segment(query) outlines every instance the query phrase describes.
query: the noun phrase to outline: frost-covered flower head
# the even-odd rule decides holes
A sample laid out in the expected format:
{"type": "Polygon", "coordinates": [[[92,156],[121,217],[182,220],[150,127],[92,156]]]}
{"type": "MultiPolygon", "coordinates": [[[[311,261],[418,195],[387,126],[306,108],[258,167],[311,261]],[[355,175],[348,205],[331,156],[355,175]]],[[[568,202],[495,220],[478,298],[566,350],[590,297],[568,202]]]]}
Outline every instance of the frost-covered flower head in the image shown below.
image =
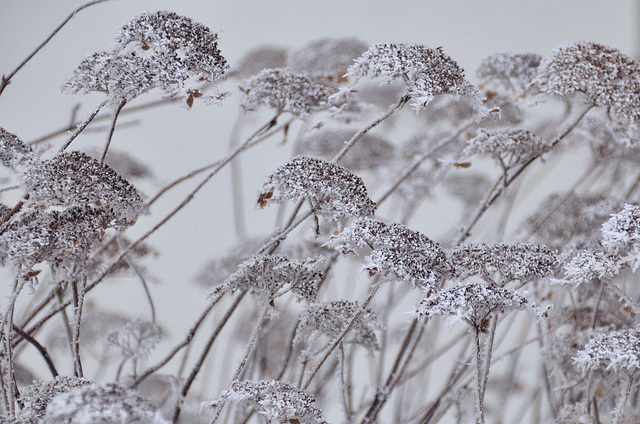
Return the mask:
{"type": "Polygon", "coordinates": [[[323,160],[306,157],[297,157],[277,169],[269,178],[268,182],[261,186],[257,204],[262,207],[272,203],[282,203],[288,200],[306,199],[310,201],[317,214],[323,215],[334,221],[338,221],[346,217],[371,216],[375,209],[375,204],[368,196],[367,190],[361,178],[345,168],[323,160]]]}
{"type": "Polygon", "coordinates": [[[299,298],[308,302],[315,300],[318,285],[322,278],[322,272],[315,268],[312,263],[301,261],[294,261],[280,255],[256,255],[240,264],[237,271],[228,277],[225,282],[213,288],[211,295],[227,292],[246,291],[265,296],[264,300],[270,301],[281,294],[286,284],[299,298]]]}
{"type": "Polygon", "coordinates": [[[583,93],[588,103],[607,108],[618,118],[628,122],[637,123],[640,118],[640,64],[616,49],[592,42],[579,41],[561,46],[544,58],[539,67],[536,81],[543,93],[564,96],[578,92],[583,93]]]}
{"type": "Polygon", "coordinates": [[[242,84],[241,89],[245,95],[241,105],[248,110],[255,110],[262,104],[273,109],[278,113],[288,112],[301,118],[305,118],[315,111],[329,109],[337,103],[329,97],[337,90],[328,82],[304,73],[300,73],[285,69],[265,69],[242,84]]]}
{"type": "Polygon", "coordinates": [[[602,245],[607,252],[620,256],[624,263],[628,264],[634,272],[640,265],[640,206],[626,203],[620,212],[611,215],[611,218],[602,225],[602,245]]]}
{"type": "Polygon", "coordinates": [[[457,247],[450,255],[450,260],[455,268],[456,278],[464,279],[474,276],[478,276],[489,282],[504,285],[511,281],[518,280],[524,283],[530,280],[543,278],[553,272],[558,263],[558,258],[554,251],[543,245],[536,245],[529,243],[494,243],[490,244],[468,244],[457,247]],[[496,282],[496,274],[499,274],[496,282]]]}
{"type": "MultiPolygon", "coordinates": [[[[394,146],[383,137],[367,133],[352,147],[340,161],[341,166],[355,171],[362,170],[374,170],[392,163],[395,156],[394,146]]],[[[356,131],[336,129],[322,129],[305,136],[297,146],[295,153],[301,155],[317,157],[326,160],[330,160],[337,155],[344,146],[346,141],[350,140],[356,131]]]]}
{"type": "Polygon", "coordinates": [[[611,369],[615,372],[624,371],[630,374],[636,374],[640,368],[640,332],[633,329],[625,329],[621,330],[599,334],[593,337],[581,351],[574,358],[576,366],[583,372],[590,371],[594,371],[602,368],[611,369]]]}
{"type": "Polygon", "coordinates": [[[201,408],[219,409],[229,401],[234,402],[246,407],[252,408],[257,412],[262,415],[268,424],[294,423],[305,424],[327,424],[322,415],[320,409],[316,406],[314,398],[302,390],[296,388],[292,385],[275,380],[247,381],[233,382],[231,387],[221,393],[219,397],[211,401],[202,403],[201,408]]]}
{"type": "MultiPolygon", "coordinates": [[[[327,303],[313,303],[302,313],[296,336],[296,341],[310,347],[322,335],[334,340],[339,337],[360,308],[357,302],[341,300],[327,303]]],[[[359,317],[353,325],[345,339],[346,342],[359,344],[372,351],[379,349],[376,332],[383,328],[373,312],[367,308],[359,317]]]]}
{"type": "Polygon", "coordinates": [[[530,159],[538,156],[550,149],[551,144],[532,133],[522,129],[499,129],[489,130],[481,129],[476,136],[468,141],[468,146],[463,153],[464,156],[470,156],[476,154],[488,154],[494,157],[498,161],[499,165],[506,169],[530,159]]]}
{"type": "Polygon", "coordinates": [[[515,92],[524,90],[530,85],[537,75],[537,70],[543,56],[532,53],[522,53],[502,52],[483,57],[480,62],[476,71],[477,76],[482,79],[485,83],[495,82],[515,92]]]}
{"type": "MultiPolygon", "coordinates": [[[[83,60],[74,71],[74,75],[63,87],[63,91],[73,93],[102,92],[106,94],[111,105],[115,107],[155,88],[159,88],[169,96],[179,95],[184,97],[190,107],[194,97],[201,97],[200,86],[206,82],[212,83],[223,76],[229,65],[218,50],[217,35],[205,26],[190,19],[172,12],[159,11],[150,13],[144,12],[124,25],[116,37],[116,44],[111,51],[97,52],[83,60]]],[[[219,100],[223,96],[218,95],[203,98],[211,102],[219,100]]]]}
{"type": "Polygon", "coordinates": [[[130,423],[153,424],[166,424],[160,413],[152,407],[150,403],[138,395],[135,391],[127,390],[115,384],[103,384],[92,383],[85,385],[78,386],[55,396],[48,405],[42,423],[47,424],[61,423],[76,424],[113,424],[130,423]]]}
{"type": "Polygon", "coordinates": [[[363,250],[369,252],[364,261],[363,269],[371,275],[377,274],[406,281],[413,286],[432,286],[443,277],[450,276],[452,270],[445,253],[440,246],[421,233],[413,231],[398,223],[390,224],[369,218],[358,218],[351,225],[333,236],[327,245],[336,249],[344,254],[351,253],[357,253],[363,250]]]}
{"type": "Polygon", "coordinates": [[[394,44],[380,43],[372,46],[350,66],[346,75],[354,79],[354,83],[363,78],[382,78],[387,82],[402,80],[406,85],[407,93],[413,100],[413,104],[416,109],[424,107],[432,101],[435,96],[442,94],[463,95],[479,99],[478,93],[471,83],[465,79],[464,72],[454,60],[444,53],[441,48],[431,49],[421,44],[409,43],[400,43],[394,44]]]}
{"type": "Polygon", "coordinates": [[[413,316],[449,316],[453,322],[463,320],[473,327],[480,329],[484,329],[491,314],[500,314],[517,310],[527,311],[539,316],[546,316],[546,311],[512,290],[482,283],[468,281],[459,284],[453,288],[443,289],[435,292],[431,292],[424,298],[413,312],[413,316]]]}
{"type": "Polygon", "coordinates": [[[110,331],[107,336],[107,342],[111,345],[119,348],[123,357],[129,359],[144,359],[148,357],[155,346],[159,343],[162,338],[162,331],[160,327],[150,322],[139,319],[126,322],[120,329],[110,331]]]}
{"type": "Polygon", "coordinates": [[[287,67],[296,72],[303,72],[324,77],[332,81],[339,82],[342,80],[345,73],[354,60],[363,54],[369,48],[368,44],[356,38],[325,38],[314,40],[310,42],[302,48],[292,52],[289,56],[287,62],[287,67]]]}

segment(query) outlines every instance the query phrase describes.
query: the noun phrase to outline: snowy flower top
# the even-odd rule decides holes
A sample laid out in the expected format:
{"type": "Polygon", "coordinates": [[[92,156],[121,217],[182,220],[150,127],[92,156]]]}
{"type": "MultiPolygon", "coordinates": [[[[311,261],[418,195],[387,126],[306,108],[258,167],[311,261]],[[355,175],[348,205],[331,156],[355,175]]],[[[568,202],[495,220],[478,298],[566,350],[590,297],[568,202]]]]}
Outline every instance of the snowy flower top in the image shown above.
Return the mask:
{"type": "Polygon", "coordinates": [[[463,95],[479,99],[478,91],[465,78],[463,69],[440,48],[432,49],[421,44],[411,43],[400,43],[394,44],[380,43],[372,46],[350,66],[346,75],[355,79],[354,83],[363,78],[375,78],[382,77],[388,82],[399,80],[405,81],[407,93],[413,100],[413,104],[416,109],[424,107],[432,101],[435,96],[442,94],[463,95]]]}

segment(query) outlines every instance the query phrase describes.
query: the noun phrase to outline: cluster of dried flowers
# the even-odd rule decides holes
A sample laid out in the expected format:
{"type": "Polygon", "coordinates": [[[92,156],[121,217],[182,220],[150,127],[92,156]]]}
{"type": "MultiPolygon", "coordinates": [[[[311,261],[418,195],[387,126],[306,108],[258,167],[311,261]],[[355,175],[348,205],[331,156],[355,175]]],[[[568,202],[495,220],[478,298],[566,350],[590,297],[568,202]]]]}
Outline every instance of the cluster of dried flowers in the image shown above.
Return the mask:
{"type": "MultiPolygon", "coordinates": [[[[444,48],[412,43],[369,44],[354,38],[323,38],[294,49],[269,44],[253,50],[231,70],[241,105],[240,114],[268,119],[240,144],[245,129],[256,121],[239,119],[231,145],[238,147],[217,161],[170,183],[147,203],[129,180],[153,175],[143,164],[107,150],[120,112],[132,99],[157,88],[166,98],[181,97],[190,108],[196,98],[219,102],[224,96],[215,88],[230,67],[218,48],[218,35],[202,24],[169,11],[143,12],[121,27],[113,48],[84,58],[62,89],[70,93],[103,92],[114,116],[108,143],[101,160],[66,148],[93,120],[76,123],[73,137],[55,155],[25,143],[16,135],[0,127],[0,160],[7,174],[0,177],[0,263],[11,275],[11,291],[0,319],[0,423],[161,423],[250,422],[323,424],[329,422],[442,422],[457,421],[581,423],[592,422],[637,422],[640,416],[639,289],[636,272],[640,264],[640,212],[637,135],[640,118],[640,64],[614,48],[582,41],[561,46],[549,54],[501,52],[480,59],[475,86],[444,48]],[[283,135],[291,158],[272,164],[266,180],[253,181],[262,224],[250,234],[238,229],[236,242],[215,241],[227,253],[212,260],[195,278],[208,289],[204,311],[179,311],[190,322],[184,336],[164,332],[167,311],[156,311],[144,259],[156,251],[143,242],[189,203],[220,170],[260,142],[264,144],[283,135]],[[146,295],[150,317],[139,308],[125,316],[90,290],[115,276],[138,282],[146,295]],[[550,162],[574,159],[585,146],[591,163],[569,191],[558,192],[541,176],[550,162]],[[206,174],[166,217],[156,217],[155,200],[185,180],[206,174]],[[124,234],[144,212],[159,221],[138,238],[124,234]],[[24,352],[36,352],[53,377],[43,378],[37,367],[22,362],[24,352]],[[555,98],[568,107],[561,117],[538,111],[555,98]],[[459,334],[441,329],[441,318],[462,323],[459,334]],[[274,212],[276,225],[264,232],[265,215],[274,212]],[[531,406],[525,413],[511,414],[519,400],[531,406]],[[26,295],[32,304],[25,312],[18,308],[26,295]],[[495,166],[483,167],[482,155],[492,157],[495,166]],[[365,84],[370,79],[382,80],[384,88],[365,84]],[[28,282],[36,295],[21,293],[28,282]],[[58,375],[72,365],[73,376],[58,375]],[[315,232],[300,224],[309,219],[315,232]]],[[[196,265],[171,263],[189,274],[196,265]]]]}

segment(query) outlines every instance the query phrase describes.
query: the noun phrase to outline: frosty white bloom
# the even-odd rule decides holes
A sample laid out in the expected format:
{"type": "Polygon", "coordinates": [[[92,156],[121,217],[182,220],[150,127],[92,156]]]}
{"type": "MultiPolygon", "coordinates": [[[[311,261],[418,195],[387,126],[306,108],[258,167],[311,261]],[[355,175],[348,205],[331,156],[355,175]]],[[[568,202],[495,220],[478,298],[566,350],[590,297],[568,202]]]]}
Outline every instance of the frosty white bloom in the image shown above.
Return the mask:
{"type": "Polygon", "coordinates": [[[413,231],[398,223],[390,224],[368,218],[360,218],[355,220],[351,226],[334,235],[327,245],[338,250],[343,254],[356,253],[360,250],[370,251],[369,255],[365,257],[363,267],[370,275],[379,274],[406,281],[415,286],[427,286],[435,284],[441,277],[451,275],[451,267],[444,252],[439,245],[421,233],[413,231]]]}
{"type": "MultiPolygon", "coordinates": [[[[353,302],[341,300],[327,303],[313,303],[302,313],[295,340],[311,347],[321,334],[334,340],[339,337],[360,308],[357,302],[353,302]]],[[[375,332],[384,328],[372,311],[368,308],[360,314],[345,338],[346,342],[359,344],[370,350],[375,350],[379,348],[375,332]]]]}
{"type": "Polygon", "coordinates": [[[11,168],[17,173],[21,173],[33,163],[37,158],[31,147],[26,144],[15,135],[7,131],[3,128],[0,128],[0,162],[5,166],[11,168]]]}
{"type": "Polygon", "coordinates": [[[452,316],[452,321],[463,320],[475,328],[484,329],[491,314],[500,314],[516,310],[527,311],[539,316],[546,316],[546,311],[512,290],[482,283],[468,281],[459,284],[452,288],[438,290],[435,293],[431,292],[424,298],[413,312],[413,316],[452,316]]]}
{"type": "Polygon", "coordinates": [[[457,247],[450,255],[451,262],[455,268],[456,276],[462,280],[472,276],[478,276],[489,282],[493,282],[502,285],[515,280],[525,282],[529,280],[542,278],[550,274],[558,264],[558,258],[554,251],[546,246],[527,243],[494,243],[490,244],[468,244],[457,247]],[[496,274],[499,274],[498,281],[494,281],[496,274]]]}
{"type": "Polygon", "coordinates": [[[608,108],[619,118],[633,122],[640,120],[640,64],[631,58],[623,54],[619,50],[596,43],[580,41],[561,46],[545,57],[540,65],[536,82],[544,93],[563,96],[578,92],[583,93],[590,104],[608,108]]]}
{"type": "Polygon", "coordinates": [[[382,77],[388,82],[399,80],[406,82],[407,93],[413,100],[414,107],[418,109],[427,105],[439,94],[448,94],[469,96],[479,101],[479,96],[477,91],[470,82],[466,80],[462,68],[439,48],[431,49],[421,44],[405,43],[391,44],[382,43],[372,46],[350,66],[346,75],[354,79],[354,83],[363,78],[375,78],[382,77]]]}
{"type": "Polygon", "coordinates": [[[327,424],[315,402],[313,397],[289,384],[274,380],[263,380],[259,381],[246,381],[234,382],[229,389],[222,392],[219,397],[211,401],[202,403],[201,407],[216,409],[221,407],[229,401],[236,402],[243,406],[252,408],[264,417],[268,424],[296,423],[303,424],[327,424]]]}
{"type": "Polygon", "coordinates": [[[552,282],[570,285],[575,288],[584,283],[589,283],[595,280],[601,279],[606,277],[610,278],[618,274],[622,268],[622,264],[617,256],[598,251],[582,251],[577,254],[568,262],[564,266],[564,275],[562,279],[552,279],[552,282]]]}
{"type": "Polygon", "coordinates": [[[366,188],[361,178],[346,169],[332,163],[317,159],[305,157],[297,157],[277,169],[274,173],[269,176],[269,181],[261,186],[258,203],[262,208],[271,203],[282,203],[287,200],[295,200],[302,197],[309,200],[317,213],[326,216],[331,220],[337,221],[346,217],[369,216],[373,215],[375,203],[369,199],[366,188]]]}
{"type": "Polygon", "coordinates": [[[25,424],[42,423],[47,407],[53,398],[58,395],[69,391],[75,388],[93,384],[90,380],[81,378],[62,376],[47,382],[39,381],[34,381],[27,387],[21,390],[20,399],[24,406],[16,415],[16,421],[20,424],[25,424]]]}
{"type": "Polygon", "coordinates": [[[503,85],[507,88],[513,90],[517,89],[522,90],[528,87],[535,78],[542,56],[532,53],[522,53],[503,52],[482,57],[475,74],[486,82],[494,81],[503,85]]]}
{"type": "Polygon", "coordinates": [[[119,348],[123,357],[129,359],[144,359],[148,357],[155,346],[159,343],[162,338],[162,331],[160,327],[150,322],[138,319],[126,322],[120,329],[110,331],[107,336],[108,343],[119,348]]]}
{"type": "MultiPolygon", "coordinates": [[[[74,71],[74,75],[63,87],[63,91],[71,93],[85,93],[96,91],[105,93],[112,107],[128,101],[154,88],[159,88],[168,95],[182,95],[190,107],[194,97],[203,97],[198,88],[204,82],[212,83],[222,77],[228,65],[218,48],[217,35],[205,26],[185,17],[172,12],[159,11],[151,13],[144,12],[124,25],[116,37],[116,45],[112,51],[95,53],[83,60],[74,71]]],[[[209,101],[219,100],[223,95],[204,98],[209,101]]]]}
{"type": "Polygon", "coordinates": [[[253,110],[262,105],[275,109],[277,113],[287,112],[304,119],[314,111],[327,109],[333,106],[334,102],[329,97],[337,90],[326,82],[305,73],[298,73],[284,69],[265,69],[245,82],[241,88],[245,95],[242,103],[243,107],[249,110],[253,110]]]}
{"type": "Polygon", "coordinates": [[[248,290],[253,293],[265,296],[265,300],[270,301],[279,294],[285,285],[289,285],[292,291],[301,299],[308,301],[314,301],[317,291],[317,287],[322,278],[322,272],[318,270],[310,263],[299,261],[293,261],[281,255],[257,255],[244,262],[239,266],[237,271],[228,277],[225,282],[215,287],[209,294],[214,295],[222,293],[248,290]]]}
{"type": "Polygon", "coordinates": [[[114,424],[129,423],[152,424],[163,424],[167,423],[155,409],[151,406],[149,402],[142,398],[133,391],[126,390],[115,384],[101,384],[93,383],[87,385],[79,386],[57,395],[48,404],[45,415],[42,421],[43,424],[57,424],[61,423],[76,424],[114,424]]]}
{"type": "Polygon", "coordinates": [[[597,335],[587,343],[583,350],[579,351],[574,359],[577,367],[583,372],[588,371],[592,371],[603,368],[612,369],[617,373],[620,371],[624,371],[630,374],[636,374],[640,366],[640,332],[633,329],[624,329],[597,335]]]}
{"type": "Polygon", "coordinates": [[[551,144],[526,130],[520,129],[505,129],[489,130],[481,129],[477,135],[468,141],[468,146],[464,151],[462,156],[470,156],[474,154],[490,154],[495,158],[502,167],[508,168],[517,164],[538,156],[547,151],[551,148],[551,144]]]}
{"type": "Polygon", "coordinates": [[[609,252],[622,256],[623,261],[628,264],[634,272],[640,265],[640,206],[629,204],[625,204],[623,210],[610,216],[612,217],[602,225],[602,246],[609,252]]]}
{"type": "MultiPolygon", "coordinates": [[[[352,147],[340,161],[341,166],[355,171],[362,170],[373,170],[389,165],[394,162],[395,154],[394,147],[389,141],[382,137],[367,133],[352,147]]],[[[305,136],[296,147],[295,154],[316,157],[326,160],[330,160],[338,154],[345,144],[354,135],[355,131],[335,129],[322,129],[305,136]]]]}

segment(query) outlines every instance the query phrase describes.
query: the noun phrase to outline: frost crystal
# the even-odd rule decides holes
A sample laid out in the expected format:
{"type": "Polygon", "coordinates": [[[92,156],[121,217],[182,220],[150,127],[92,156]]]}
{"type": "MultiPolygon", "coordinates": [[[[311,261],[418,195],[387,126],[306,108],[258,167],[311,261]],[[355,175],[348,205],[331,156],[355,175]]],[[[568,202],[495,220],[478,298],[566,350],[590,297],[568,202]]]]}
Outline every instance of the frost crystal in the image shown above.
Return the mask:
{"type": "Polygon", "coordinates": [[[69,153],[63,152],[48,160],[43,161],[28,169],[22,176],[31,201],[36,202],[41,202],[46,205],[63,205],[67,206],[89,204],[109,211],[118,225],[128,225],[136,220],[145,205],[135,188],[108,166],[81,152],[74,151],[69,153]]]}
{"type": "Polygon", "coordinates": [[[112,384],[103,385],[94,383],[77,387],[55,396],[47,406],[46,413],[43,420],[43,424],[67,423],[72,424],[117,424],[126,423],[155,424],[163,424],[167,423],[155,409],[148,402],[133,391],[126,390],[118,385],[112,384]]]}
{"type": "Polygon", "coordinates": [[[603,247],[609,252],[623,257],[623,261],[628,264],[635,273],[640,263],[640,206],[629,204],[625,204],[623,210],[618,213],[611,215],[610,219],[602,225],[602,232],[603,236],[602,243],[603,247]]]}
{"type": "Polygon", "coordinates": [[[268,302],[279,295],[286,284],[299,298],[310,302],[314,300],[317,292],[317,287],[322,278],[322,272],[313,267],[311,263],[299,261],[293,261],[281,255],[257,255],[242,263],[234,274],[230,275],[225,282],[217,286],[211,291],[211,296],[219,293],[241,291],[247,290],[260,295],[264,294],[268,302]]]}
{"type": "Polygon", "coordinates": [[[343,254],[354,253],[363,248],[372,251],[364,260],[363,268],[371,275],[380,273],[384,276],[391,276],[410,283],[414,286],[427,286],[435,284],[440,278],[451,275],[451,267],[444,252],[437,244],[421,233],[413,231],[398,223],[390,224],[367,218],[359,218],[351,226],[334,235],[327,245],[338,250],[343,254]]]}
{"type": "Polygon", "coordinates": [[[538,67],[543,56],[531,53],[519,53],[503,52],[486,56],[480,60],[480,63],[476,71],[477,76],[487,82],[494,81],[503,85],[508,89],[515,91],[526,89],[536,77],[538,67]]]}
{"type": "Polygon", "coordinates": [[[482,277],[485,281],[503,285],[511,281],[518,280],[524,283],[530,280],[542,278],[550,274],[558,264],[558,258],[554,251],[546,246],[527,243],[494,243],[492,244],[468,244],[457,247],[450,255],[450,261],[454,265],[457,278],[464,279],[474,276],[482,277]],[[496,274],[500,274],[498,281],[494,281],[496,274]]]}
{"type": "MultiPolygon", "coordinates": [[[[320,335],[324,335],[334,340],[338,338],[360,308],[357,302],[343,301],[330,302],[326,304],[316,303],[310,305],[301,316],[300,323],[296,337],[296,342],[301,342],[310,347],[317,340],[320,335]]],[[[359,317],[350,330],[345,340],[351,343],[359,344],[370,350],[379,350],[377,339],[375,332],[383,328],[374,314],[367,308],[359,317]]]]}
{"type": "Polygon", "coordinates": [[[420,44],[406,43],[390,44],[380,43],[371,47],[350,66],[346,75],[355,78],[354,83],[363,78],[373,78],[382,77],[388,82],[396,80],[401,80],[405,82],[407,87],[407,94],[413,98],[415,109],[423,108],[432,101],[435,96],[442,94],[463,95],[478,99],[480,95],[470,82],[466,80],[462,68],[439,48],[432,49],[420,44]]]}
{"type": "Polygon", "coordinates": [[[47,407],[53,398],[57,395],[68,392],[74,388],[92,384],[91,381],[82,378],[68,377],[57,377],[49,382],[35,381],[30,385],[21,391],[20,399],[24,406],[21,411],[16,415],[17,423],[24,424],[42,423],[47,407]]]}
{"type": "Polygon", "coordinates": [[[234,382],[229,389],[222,392],[219,397],[209,402],[203,402],[201,407],[219,408],[229,401],[236,402],[243,406],[251,408],[263,416],[268,424],[294,423],[305,424],[327,424],[317,406],[313,397],[289,384],[274,380],[262,380],[260,381],[248,381],[234,382]]]}
{"type": "Polygon", "coordinates": [[[552,282],[563,284],[568,284],[575,288],[584,283],[589,283],[594,280],[615,276],[620,272],[622,265],[616,256],[598,251],[582,251],[577,254],[568,262],[564,266],[564,277],[561,279],[552,279],[552,282]]]}
{"type": "Polygon", "coordinates": [[[414,316],[452,316],[453,321],[462,320],[477,328],[483,328],[492,314],[500,314],[515,310],[523,310],[542,316],[546,315],[546,311],[532,303],[512,290],[482,283],[470,282],[461,283],[452,288],[440,290],[425,297],[413,312],[414,316]]]}
{"type": "Polygon", "coordinates": [[[551,145],[539,137],[525,130],[517,129],[486,130],[481,129],[478,134],[468,142],[468,146],[463,153],[464,156],[470,156],[474,154],[489,154],[493,156],[503,168],[507,169],[517,164],[538,156],[550,149],[551,145]]]}
{"type": "MultiPolygon", "coordinates": [[[[106,93],[111,106],[115,107],[123,101],[128,101],[154,88],[159,88],[168,95],[182,95],[190,107],[194,97],[201,97],[198,87],[204,82],[212,83],[222,77],[228,66],[226,61],[218,49],[217,35],[205,26],[183,16],[168,11],[160,11],[151,13],[144,12],[123,26],[116,38],[116,45],[112,51],[95,53],[82,61],[74,71],[74,75],[63,87],[63,91],[71,93],[86,93],[94,91],[106,93]]],[[[220,100],[221,95],[205,98],[210,101],[220,100]]]]}
{"type": "Polygon", "coordinates": [[[242,86],[242,91],[246,94],[241,104],[248,110],[256,109],[259,105],[264,105],[276,110],[277,113],[287,112],[304,119],[314,111],[327,109],[335,105],[329,98],[336,90],[326,82],[322,82],[318,79],[306,74],[283,69],[265,69],[255,76],[251,78],[242,86]]]}
{"type": "Polygon", "coordinates": [[[125,323],[120,329],[110,331],[107,336],[108,343],[119,348],[123,357],[129,359],[143,359],[147,358],[154,347],[158,344],[162,337],[162,331],[160,327],[150,322],[138,319],[125,323]]]}
{"type": "Polygon", "coordinates": [[[312,41],[302,48],[292,53],[289,57],[286,65],[295,72],[303,72],[324,77],[335,82],[340,82],[347,70],[354,60],[363,54],[368,49],[369,45],[355,38],[326,38],[312,41]]]}
{"type": "Polygon", "coordinates": [[[269,181],[262,186],[259,194],[258,205],[264,207],[271,203],[282,203],[287,200],[295,200],[302,197],[309,200],[317,213],[326,216],[331,220],[337,221],[346,217],[369,216],[374,215],[375,203],[369,199],[366,188],[361,178],[346,169],[332,163],[317,159],[305,157],[298,157],[280,167],[269,177],[269,181]]]}
{"type": "MultiPolygon", "coordinates": [[[[390,142],[381,137],[367,133],[352,147],[340,161],[341,166],[355,171],[362,170],[374,170],[380,167],[390,165],[393,161],[395,156],[394,147],[390,142]]],[[[344,146],[346,141],[350,140],[355,133],[355,131],[331,129],[325,129],[312,133],[304,138],[298,145],[295,153],[301,155],[317,157],[326,160],[330,160],[337,155],[344,146]]]]}
{"type": "Polygon", "coordinates": [[[581,41],[559,47],[548,56],[543,59],[538,71],[537,82],[544,93],[563,96],[578,92],[583,93],[591,104],[608,108],[617,116],[627,121],[638,122],[640,117],[640,64],[616,49],[592,42],[585,42],[581,41]]]}
{"type": "Polygon", "coordinates": [[[591,340],[587,344],[584,349],[580,351],[574,359],[577,367],[583,372],[588,371],[593,371],[605,367],[609,369],[613,368],[614,372],[624,371],[631,374],[635,374],[640,367],[640,332],[632,329],[625,329],[597,335],[591,340]]]}

